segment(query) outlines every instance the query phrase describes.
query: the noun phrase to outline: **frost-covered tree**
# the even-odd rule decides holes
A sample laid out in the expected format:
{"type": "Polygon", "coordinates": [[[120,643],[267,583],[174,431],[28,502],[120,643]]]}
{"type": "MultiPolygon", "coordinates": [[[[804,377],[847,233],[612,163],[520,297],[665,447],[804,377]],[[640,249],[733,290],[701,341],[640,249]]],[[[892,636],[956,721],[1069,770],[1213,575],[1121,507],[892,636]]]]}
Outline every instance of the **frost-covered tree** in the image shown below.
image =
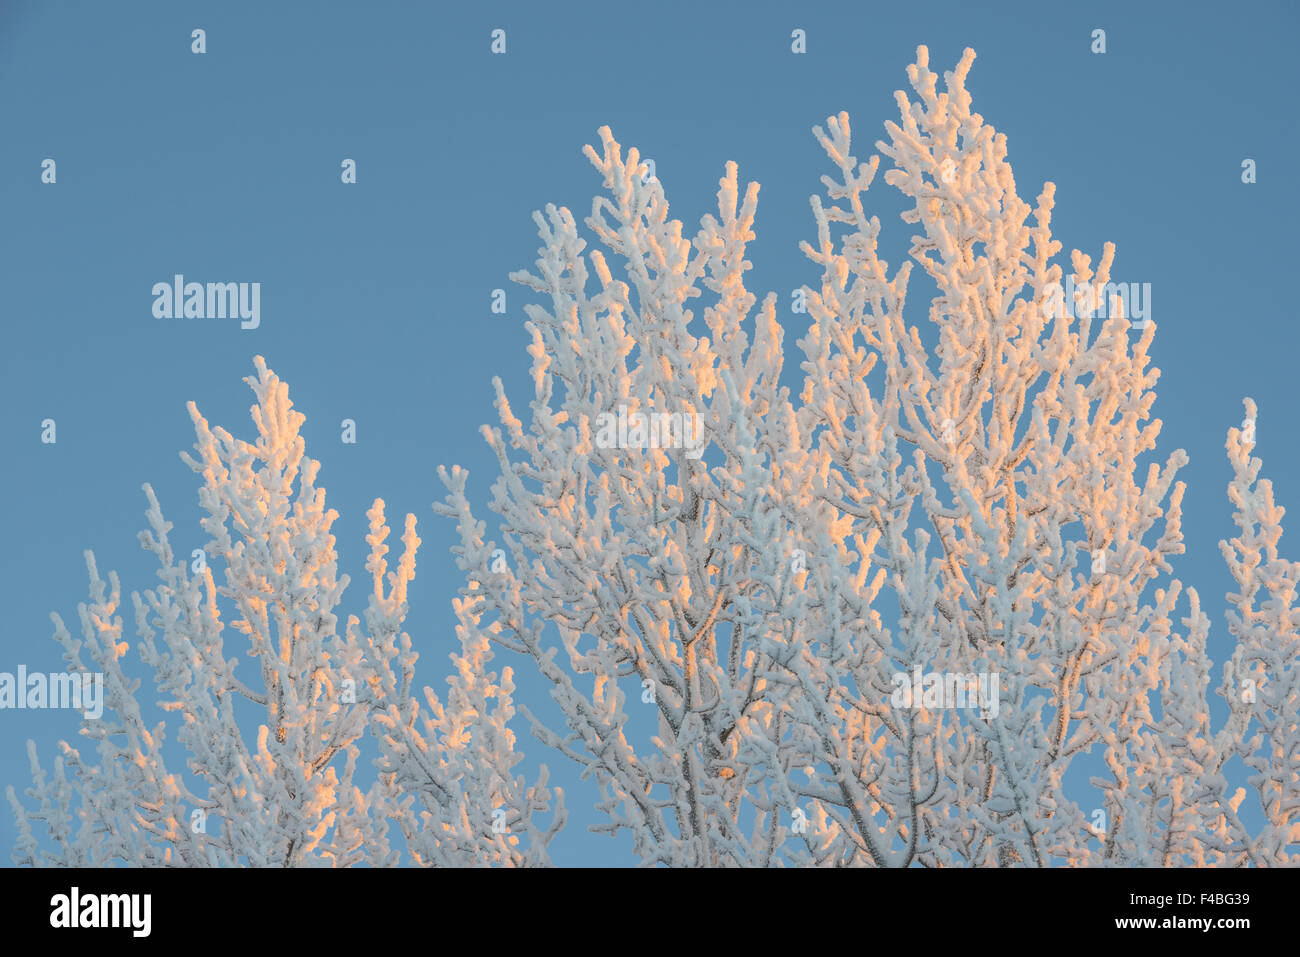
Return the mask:
{"type": "Polygon", "coordinates": [[[547,206],[537,270],[513,276],[549,300],[528,308],[534,388],[525,425],[496,381],[500,427],[483,430],[501,465],[491,498],[500,545],[473,512],[463,469],[441,471],[468,581],[455,605],[460,643],[444,698],[414,691],[415,650],[403,630],[419,538],[408,515],[396,568],[390,571],[383,502],[369,511],[371,592],[362,620],[334,616],[343,592],[328,512],[284,385],[257,359],[254,444],[210,428],[192,405],[206,544],[201,562],[177,561],[153,491],[142,544],[158,557],[160,585],[133,597],[141,662],[152,669],[188,765],[168,768],[167,722],[147,726],[124,660],[118,578],[100,579],[92,556],[79,640],[54,618],[70,669],[106,675],[106,717],[83,723],[98,760],[66,744],[48,777],[31,746],[33,810],[8,791],[19,824],[19,864],[542,864],[564,817],[562,796],[516,776],[512,671],[488,672],[496,646],[522,658],[550,691],[563,723],[551,726],[524,709],[536,735],[596,780],[604,830],[628,833],[646,865],[1295,865],[1300,834],[1300,617],[1295,608],[1300,565],[1278,557],[1282,513],[1255,457],[1256,406],[1227,438],[1239,536],[1220,546],[1239,591],[1228,596],[1234,649],[1218,687],[1227,720],[1211,722],[1207,615],[1170,563],[1181,552],[1182,450],[1155,462],[1153,322],[1136,332],[1111,281],[1112,245],[1097,262],[1075,251],[1067,278],[1050,232],[1052,184],[1030,206],[1017,196],[1003,138],[970,110],[968,50],[941,90],[922,47],[879,153],[892,163],[883,180],[906,198],[911,258],[894,270],[878,256],[879,221],[864,210],[881,157],[858,163],[844,112],[813,130],[838,173],[811,202],[818,236],[802,250],[822,272],[820,286],[795,291],[812,323],[800,342],[802,390],[791,396],[775,294],[759,303],[743,282],[759,191],[727,164],[713,215],[688,239],[634,149],[625,157],[607,128],[587,154],[605,181],[586,223],[620,270],[582,239],[570,211],[547,206]],[[240,633],[260,673],[239,676],[224,644],[228,628],[240,633]],[[913,280],[930,296],[927,324],[903,316],[913,280]],[[370,750],[376,775],[363,789],[357,769],[370,750]]]}
{"type": "Polygon", "coordinates": [[[1240,587],[1231,624],[1238,648],[1223,674],[1228,723],[1211,728],[1206,614],[1169,564],[1181,551],[1182,450],[1148,462],[1162,424],[1153,418],[1152,322],[1137,337],[1111,281],[1112,244],[1097,263],[1076,250],[1067,287],[1049,227],[1055,187],[1048,183],[1032,207],[1017,196],[1004,138],[970,109],[968,49],[941,92],[922,46],[879,152],[892,163],[883,180],[906,197],[911,259],[894,270],[877,255],[880,224],[865,208],[881,157],[858,163],[844,112],[813,130],[838,173],[812,202],[818,237],[802,249],[821,270],[820,286],[796,291],[809,312],[797,398],[782,383],[783,335],[774,294],[759,305],[744,283],[758,191],[727,164],[714,215],[688,238],[634,149],[625,157],[607,127],[587,154],[605,182],[586,223],[604,250],[588,248],[567,208],[535,214],[542,242],[536,271],[511,276],[547,299],[527,307],[533,387],[525,424],[495,380],[500,426],[483,430],[501,465],[489,505],[498,517],[499,545],[472,512],[464,470],[441,471],[448,494],[437,510],[457,520],[474,633],[533,661],[564,718],[561,727],[527,714],[539,739],[578,762],[598,784],[605,831],[629,833],[646,865],[1273,865],[1297,863],[1300,820],[1296,583],[1300,567],[1277,558],[1280,513],[1248,452],[1255,426],[1229,434],[1240,537],[1222,547],[1240,587]],[[903,315],[912,280],[932,291],[925,328],[903,315]],[[1233,789],[1225,766],[1236,756],[1251,770],[1247,789],[1233,789]],[[1266,824],[1243,824],[1247,793],[1266,824]],[[653,709],[653,727],[638,731],[636,708],[653,709]]]}
{"type": "Polygon", "coordinates": [[[414,516],[407,515],[399,567],[387,571],[383,501],[376,500],[370,512],[368,571],[374,576],[363,626],[352,616],[341,630],[335,612],[349,579],[340,573],[323,489],[316,486],[320,463],[305,456],[301,413],[294,411],[285,385],[257,356],[252,415],[259,437],[251,444],[210,426],[191,402],[197,457],[181,456],[202,480],[199,500],[208,541],[191,563],[177,559],[159,503],[147,484],[149,526],[140,541],[158,560],[160,585],[132,596],[142,662],[154,671],[163,709],[178,718],[149,728],[136,695],[141,681],[127,674],[118,576],[102,581],[89,551],[90,602],[79,606],[82,638],[74,638],[57,614],[52,616],[70,671],[105,675],[105,714],[83,722],[81,733],[95,743],[97,761],[65,742],[48,778],[30,741],[33,811],[7,789],[21,835],[13,860],[30,865],[307,866],[391,865],[407,860],[426,865],[546,864],[546,845],[563,821],[562,795],[549,830],[537,823],[550,805],[544,777],[531,787],[511,774],[520,759],[506,724],[513,712],[511,674],[486,671],[492,656],[471,603],[456,603],[461,643],[444,701],[425,688],[423,709],[413,686],[416,653],[403,629],[418,544],[414,516]],[[364,790],[356,781],[367,730],[373,734],[377,776],[364,790]],[[164,754],[168,729],[190,755],[182,770],[164,754]],[[244,646],[256,674],[239,669],[229,638],[244,646]]]}

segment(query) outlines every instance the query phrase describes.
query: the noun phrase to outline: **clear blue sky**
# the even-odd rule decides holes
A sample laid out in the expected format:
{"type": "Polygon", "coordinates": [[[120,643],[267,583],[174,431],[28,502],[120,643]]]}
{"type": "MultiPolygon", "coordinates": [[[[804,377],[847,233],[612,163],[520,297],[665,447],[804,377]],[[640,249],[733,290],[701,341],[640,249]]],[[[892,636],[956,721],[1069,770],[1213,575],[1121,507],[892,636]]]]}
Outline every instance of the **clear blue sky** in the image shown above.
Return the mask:
{"type": "MultiPolygon", "coordinates": [[[[461,581],[448,550],[455,529],[432,512],[438,463],[467,465],[480,507],[496,470],[476,429],[494,418],[490,377],[499,373],[514,396],[529,390],[522,306],[532,294],[505,278],[536,258],[535,210],[552,201],[585,217],[601,184],[580,149],[607,123],[621,143],[653,158],[673,209],[691,231],[709,210],[726,160],[761,186],[750,289],[782,293],[818,278],[796,244],[816,235],[807,199],[831,168],[809,129],[842,109],[851,113],[860,158],[882,133],[918,43],[929,45],[934,70],[951,69],[967,45],[979,54],[969,80],[976,110],[1006,136],[1021,196],[1032,201],[1046,179],[1057,183],[1054,236],[1097,257],[1105,240],[1118,244],[1115,279],[1152,283],[1162,459],[1177,446],[1190,453],[1184,525],[1189,550],[1175,570],[1200,590],[1213,623],[1214,686],[1228,647],[1222,597],[1229,584],[1216,544],[1232,531],[1223,441],[1249,394],[1260,403],[1258,449],[1281,504],[1300,508],[1300,457],[1291,436],[1298,395],[1294,322],[1285,286],[1295,274],[1297,203],[1293,4],[1119,3],[494,3],[4,2],[0,2],[0,266],[4,312],[0,322],[0,598],[0,669],[59,670],[49,612],[73,622],[87,591],[82,549],[122,575],[125,592],[152,585],[154,569],[135,537],[144,524],[142,482],[154,484],[179,549],[200,546],[195,479],[176,454],[194,441],[184,403],[194,399],[210,422],[248,436],[252,356],[260,353],[288,384],[332,506],[343,567],[355,580],[340,612],[363,608],[365,508],[383,496],[392,524],[414,511],[423,541],[407,626],[422,654],[420,678],[441,691],[454,635],[449,601],[461,581]],[[199,281],[261,281],[261,326],[154,319],[150,287],[178,273],[199,281]],[[490,293],[507,288],[508,315],[491,315],[490,293]],[[339,443],[341,419],[358,422],[357,445],[339,443]],[[358,162],[358,184],[339,183],[343,158],[358,162]],[[40,444],[42,419],[57,420],[57,445],[40,444]],[[507,30],[507,54],[489,53],[492,29],[507,30]],[[808,54],[790,53],[792,29],[807,30],[808,54]],[[1092,29],[1106,29],[1108,53],[1090,53],[1092,29]],[[206,29],[207,54],[190,53],[192,29],[206,29]],[[57,160],[57,184],[41,184],[43,159],[57,160]],[[1241,161],[1257,161],[1258,183],[1241,183],[1241,161]]],[[[0,784],[27,785],[25,739],[36,738],[46,765],[78,725],[73,712],[0,711],[0,784]]],[[[547,757],[555,779],[570,792],[571,821],[554,854],[558,863],[631,863],[630,842],[585,833],[593,793],[563,758],[547,757]]],[[[911,228],[881,214],[890,262],[901,260],[911,228]]],[[[15,831],[8,806],[0,807],[0,861],[7,863],[15,831]]],[[[548,701],[517,665],[525,702],[545,708],[548,701]]],[[[519,723],[529,767],[543,751],[519,723]]],[[[787,316],[790,349],[807,319],[787,316]]]]}

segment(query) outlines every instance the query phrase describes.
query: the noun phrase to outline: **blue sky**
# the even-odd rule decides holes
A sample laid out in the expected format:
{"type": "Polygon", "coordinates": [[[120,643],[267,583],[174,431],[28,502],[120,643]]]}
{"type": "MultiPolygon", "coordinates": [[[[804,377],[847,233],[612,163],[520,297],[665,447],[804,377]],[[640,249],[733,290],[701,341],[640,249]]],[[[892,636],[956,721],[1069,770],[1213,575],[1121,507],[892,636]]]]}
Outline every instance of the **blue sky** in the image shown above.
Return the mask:
{"type": "MultiPolygon", "coordinates": [[[[1199,589],[1211,619],[1215,686],[1228,645],[1222,598],[1230,583],[1216,543],[1233,532],[1224,439],[1249,394],[1259,403],[1258,449],[1280,504],[1300,503],[1300,457],[1290,435],[1298,394],[1288,283],[1294,273],[1298,189],[1293,67],[1296,7],[1270,1],[1237,8],[1201,3],[832,3],[476,4],[52,3],[0,2],[0,269],[5,305],[0,327],[0,596],[0,669],[58,670],[49,612],[73,622],[87,589],[82,550],[94,549],[102,572],[118,569],[126,592],[152,585],[154,569],[135,537],[144,526],[142,482],[153,483],[178,543],[200,542],[195,478],[177,456],[194,443],[185,403],[194,399],[210,422],[248,436],[252,355],[261,354],[288,385],[333,508],[343,569],[354,577],[342,614],[363,608],[365,509],[384,497],[392,525],[413,511],[423,540],[407,627],[422,654],[420,679],[440,690],[454,638],[450,599],[461,581],[449,551],[455,528],[432,512],[438,464],[466,465],[481,512],[495,468],[477,428],[495,420],[490,379],[499,374],[515,396],[529,388],[522,307],[532,294],[505,277],[537,256],[532,211],[551,201],[585,217],[601,183],[580,150],[608,123],[621,143],[653,159],[674,213],[692,231],[713,199],[726,160],[762,184],[749,286],[758,296],[818,281],[796,244],[816,236],[808,200],[831,167],[809,129],[842,109],[851,113],[860,158],[881,135],[918,44],[927,44],[935,70],[951,69],[967,45],[979,54],[968,82],[976,109],[1006,137],[1021,196],[1031,202],[1047,179],[1057,183],[1054,237],[1097,258],[1105,240],[1118,244],[1114,279],[1152,283],[1161,461],[1179,446],[1190,454],[1183,520],[1188,549],[1175,572],[1199,589]],[[261,326],[154,319],[150,287],[179,273],[197,281],[260,281],[261,326]],[[507,315],[489,311],[492,289],[507,288],[507,315]],[[340,444],[338,423],[355,419],[358,443],[340,444]],[[507,54],[489,53],[492,29],[507,30],[507,54]],[[357,161],[357,184],[340,183],[342,159],[357,161]],[[808,53],[790,53],[792,29],[806,30],[808,53]],[[57,420],[57,444],[40,443],[44,418],[57,420]],[[1258,183],[1241,183],[1242,159],[1257,161],[1258,183]],[[191,54],[192,29],[206,30],[207,54],[191,54]],[[1106,29],[1107,53],[1090,52],[1092,29],[1106,29]],[[57,161],[57,184],[41,183],[43,159],[57,161]]],[[[47,764],[78,723],[72,712],[0,712],[0,784],[26,785],[25,740],[35,737],[47,764]]],[[[571,821],[554,855],[558,863],[631,863],[630,842],[586,834],[592,794],[560,757],[546,759],[570,795],[571,821]]],[[[881,178],[877,196],[890,263],[900,262],[910,233],[881,178]]],[[[15,834],[8,807],[0,808],[0,846],[5,862],[15,834]]],[[[532,766],[543,750],[520,723],[520,740],[532,766]]],[[[791,351],[807,317],[786,316],[791,351]]],[[[544,691],[527,685],[520,699],[546,706],[544,691]]]]}

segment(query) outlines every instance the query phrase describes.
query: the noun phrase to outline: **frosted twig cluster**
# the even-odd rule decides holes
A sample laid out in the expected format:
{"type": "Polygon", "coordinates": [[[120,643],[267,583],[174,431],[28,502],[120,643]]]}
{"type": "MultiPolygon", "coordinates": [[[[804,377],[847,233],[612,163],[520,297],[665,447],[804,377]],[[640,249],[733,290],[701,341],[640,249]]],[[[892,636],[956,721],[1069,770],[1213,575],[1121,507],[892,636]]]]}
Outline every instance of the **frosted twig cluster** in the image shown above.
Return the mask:
{"type": "Polygon", "coordinates": [[[519,760],[507,723],[513,712],[509,668],[499,676],[485,669],[493,656],[468,603],[456,603],[461,644],[444,702],[426,687],[423,709],[412,683],[416,656],[403,626],[418,544],[414,516],[407,515],[399,567],[389,573],[383,502],[376,500],[369,514],[372,586],[363,626],[354,615],[341,630],[335,611],[349,578],[339,574],[331,525],[337,516],[315,484],[320,463],[307,457],[288,389],[257,356],[252,415],[259,437],[251,444],[209,425],[191,402],[197,457],[181,455],[203,482],[199,497],[208,543],[192,564],[177,558],[158,501],[147,484],[149,527],[140,542],[158,558],[160,585],[133,596],[140,659],[153,670],[163,709],[179,716],[171,729],[190,756],[184,770],[169,766],[163,754],[167,724],[146,727],[136,695],[140,682],[126,673],[118,578],[103,582],[88,551],[91,602],[79,606],[82,639],[74,639],[58,615],[52,616],[71,671],[96,670],[106,675],[106,715],[83,723],[82,733],[96,744],[97,763],[66,742],[49,779],[29,743],[36,811],[28,811],[8,787],[20,834],[16,863],[73,866],[305,866],[392,865],[407,860],[426,865],[546,864],[546,844],[563,822],[562,795],[550,828],[538,823],[550,804],[544,777],[531,787],[510,773],[519,760]],[[378,739],[377,779],[364,790],[353,782],[366,732],[378,739]],[[227,640],[233,637],[255,662],[255,678],[240,670],[227,640]],[[393,826],[401,831],[404,853],[389,841],[393,826]],[[42,822],[47,840],[38,840],[31,824],[42,822]],[[240,728],[256,726],[255,741],[240,728]]]}

